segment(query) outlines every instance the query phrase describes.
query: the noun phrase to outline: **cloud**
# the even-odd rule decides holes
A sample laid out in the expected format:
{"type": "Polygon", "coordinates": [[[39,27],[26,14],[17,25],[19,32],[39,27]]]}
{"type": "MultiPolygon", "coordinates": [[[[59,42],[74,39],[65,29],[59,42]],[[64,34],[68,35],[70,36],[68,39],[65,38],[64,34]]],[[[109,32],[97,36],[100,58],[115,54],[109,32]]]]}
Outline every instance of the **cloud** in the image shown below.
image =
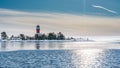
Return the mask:
{"type": "Polygon", "coordinates": [[[93,7],[102,9],[112,13],[117,14],[117,12],[106,8],[102,6],[92,5],[93,7]]]}
{"type": "Polygon", "coordinates": [[[56,33],[60,31],[61,32],[62,32],[67,35],[75,35],[73,36],[84,35],[86,36],[91,35],[120,35],[120,31],[119,29],[120,25],[119,21],[120,23],[120,18],[112,18],[104,17],[90,16],[86,16],[88,15],[84,16],[76,15],[64,13],[46,12],[26,12],[13,10],[5,9],[0,9],[0,32],[5,31],[10,35],[14,34],[17,35],[21,33],[23,33],[29,35],[34,35],[35,33],[35,26],[38,24],[40,24],[41,28],[41,32],[44,33],[52,32],[56,32],[56,33]]]}

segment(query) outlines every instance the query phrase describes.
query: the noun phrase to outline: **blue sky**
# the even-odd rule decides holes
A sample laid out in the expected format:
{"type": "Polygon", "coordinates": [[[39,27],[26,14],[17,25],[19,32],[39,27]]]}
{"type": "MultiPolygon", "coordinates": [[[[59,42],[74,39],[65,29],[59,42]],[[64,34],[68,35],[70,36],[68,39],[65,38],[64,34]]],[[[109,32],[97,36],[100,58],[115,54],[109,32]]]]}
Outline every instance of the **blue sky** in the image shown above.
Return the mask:
{"type": "Polygon", "coordinates": [[[82,7],[83,3],[82,2],[84,1],[80,0],[75,0],[77,1],[71,0],[11,0],[13,1],[7,0],[2,0],[0,3],[1,8],[15,9],[19,10],[23,10],[36,11],[56,11],[69,12],[69,11],[78,12],[80,11],[81,12],[83,8],[82,7]]]}
{"type": "Polygon", "coordinates": [[[120,13],[120,8],[119,6],[120,0],[11,0],[13,1],[9,0],[0,0],[0,8],[12,9],[16,10],[31,11],[37,11],[35,12],[39,11],[54,12],[59,12],[68,13],[72,13],[83,14],[83,13],[87,14],[100,15],[114,16],[118,16],[120,15],[119,11],[120,13]],[[116,14],[112,13],[109,12],[103,9],[93,7],[92,5],[94,5],[101,6],[113,11],[117,12],[116,14]]]}
{"type": "Polygon", "coordinates": [[[32,35],[35,33],[35,27],[38,23],[39,24],[41,25],[42,33],[54,32],[58,32],[60,31],[67,35],[82,36],[80,35],[90,36],[88,35],[97,36],[116,36],[120,35],[120,29],[119,31],[120,23],[120,8],[119,6],[120,0],[0,0],[0,32],[5,31],[10,35],[14,34],[17,35],[21,33],[32,35]]]}

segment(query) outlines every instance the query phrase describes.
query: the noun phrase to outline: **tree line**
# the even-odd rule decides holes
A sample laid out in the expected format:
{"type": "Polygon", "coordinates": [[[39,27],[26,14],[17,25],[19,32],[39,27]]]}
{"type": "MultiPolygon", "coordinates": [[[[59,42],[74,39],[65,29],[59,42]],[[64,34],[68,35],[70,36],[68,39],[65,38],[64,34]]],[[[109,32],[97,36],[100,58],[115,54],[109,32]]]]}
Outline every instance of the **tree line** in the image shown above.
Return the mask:
{"type": "Polygon", "coordinates": [[[6,32],[1,32],[1,39],[4,40],[65,40],[65,35],[64,34],[60,32],[56,34],[53,32],[47,33],[49,34],[43,34],[45,33],[41,34],[43,33],[39,34],[35,34],[35,35],[31,37],[32,36],[23,35],[25,34],[20,34],[19,36],[15,36],[13,35],[9,37],[8,36],[6,32]]]}

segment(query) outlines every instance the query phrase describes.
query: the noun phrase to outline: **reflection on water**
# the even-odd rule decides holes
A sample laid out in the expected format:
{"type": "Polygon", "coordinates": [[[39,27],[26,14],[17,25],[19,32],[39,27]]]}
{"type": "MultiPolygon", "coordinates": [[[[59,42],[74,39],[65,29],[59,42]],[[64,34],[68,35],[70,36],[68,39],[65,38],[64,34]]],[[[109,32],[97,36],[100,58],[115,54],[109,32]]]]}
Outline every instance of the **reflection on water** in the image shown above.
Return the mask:
{"type": "Polygon", "coordinates": [[[36,49],[40,49],[40,42],[38,41],[35,42],[36,48],[36,49]]]}
{"type": "Polygon", "coordinates": [[[2,50],[6,49],[7,43],[8,42],[4,41],[1,43],[1,50],[2,50]]]}
{"type": "Polygon", "coordinates": [[[72,42],[58,41],[1,41],[0,44],[0,51],[4,51],[19,50],[39,50],[37,49],[42,50],[55,50],[58,49],[56,50],[61,49],[59,50],[64,49],[120,49],[120,44],[119,43],[115,43],[101,42],[72,42]]]}
{"type": "Polygon", "coordinates": [[[1,41],[0,44],[0,51],[5,51],[18,50],[36,50],[41,49],[39,50],[50,49],[58,49],[62,48],[64,44],[63,43],[65,42],[60,41],[56,42],[44,41],[1,41]]]}
{"type": "Polygon", "coordinates": [[[74,64],[75,68],[120,68],[120,57],[119,59],[120,55],[120,50],[118,49],[104,49],[106,50],[102,49],[84,49],[80,50],[73,50],[72,53],[72,57],[74,58],[71,59],[73,64],[74,64]]]}
{"type": "Polygon", "coordinates": [[[23,42],[25,41],[21,41],[20,44],[20,48],[23,48],[25,43],[23,42]]]}
{"type": "MultiPolygon", "coordinates": [[[[77,59],[80,60],[79,65],[81,65],[80,68],[95,68],[102,66],[101,65],[102,60],[104,52],[102,51],[104,50],[96,49],[86,49],[82,50],[77,50],[72,52],[75,53],[76,53],[77,59]],[[93,66],[94,66],[95,67],[93,67],[93,66]]],[[[76,65],[76,64],[75,63],[75,65],[76,65]]]]}

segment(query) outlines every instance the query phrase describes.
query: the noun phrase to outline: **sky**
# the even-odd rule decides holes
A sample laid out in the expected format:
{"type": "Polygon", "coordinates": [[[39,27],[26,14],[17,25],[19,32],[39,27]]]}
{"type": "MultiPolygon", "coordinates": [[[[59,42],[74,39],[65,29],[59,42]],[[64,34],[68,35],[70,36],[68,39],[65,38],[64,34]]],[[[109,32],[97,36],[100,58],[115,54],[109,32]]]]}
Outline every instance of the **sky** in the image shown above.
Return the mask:
{"type": "Polygon", "coordinates": [[[0,32],[5,31],[9,34],[7,35],[18,35],[22,33],[23,34],[30,35],[34,35],[35,33],[35,27],[38,23],[41,27],[41,33],[43,33],[56,32],[54,33],[61,32],[65,34],[65,35],[76,36],[119,36],[120,34],[120,8],[119,6],[120,0],[0,0],[0,32]]]}

